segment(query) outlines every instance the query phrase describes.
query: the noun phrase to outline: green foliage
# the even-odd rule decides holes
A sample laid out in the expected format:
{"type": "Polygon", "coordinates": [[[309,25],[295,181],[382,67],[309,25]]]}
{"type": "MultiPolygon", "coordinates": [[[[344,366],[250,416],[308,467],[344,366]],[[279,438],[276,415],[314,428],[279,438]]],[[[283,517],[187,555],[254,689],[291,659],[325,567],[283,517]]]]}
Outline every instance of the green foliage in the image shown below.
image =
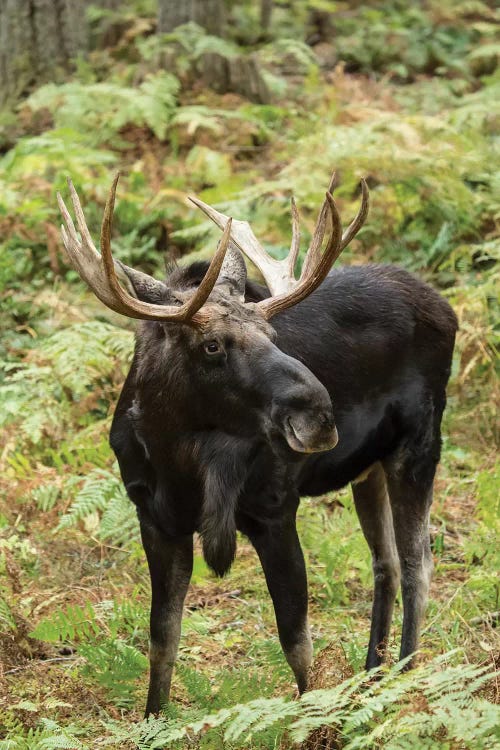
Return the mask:
{"type": "MultiPolygon", "coordinates": [[[[492,458],[497,431],[495,362],[498,358],[499,184],[497,174],[498,51],[491,4],[475,1],[345,3],[315,0],[274,3],[271,29],[261,32],[258,3],[228,3],[227,38],[212,37],[192,23],[162,37],[153,33],[156,8],[150,0],[131,0],[113,11],[96,5],[90,11],[92,53],[77,62],[73,79],[34,91],[18,110],[0,114],[0,256],[1,336],[0,419],[4,441],[0,449],[0,630],[6,646],[8,707],[0,709],[0,750],[122,746],[254,750],[289,745],[326,724],[343,748],[478,750],[496,747],[498,712],[479,666],[496,648],[495,618],[499,608],[498,469],[492,458]],[[436,568],[430,610],[423,633],[423,667],[405,676],[392,669],[374,683],[363,672],[372,581],[370,558],[349,495],[303,502],[298,522],[309,570],[312,627],[316,646],[337,641],[358,677],[291,702],[291,675],[277,640],[273,610],[257,560],[243,539],[230,579],[215,582],[197,548],[171,702],[160,718],[134,724],[144,700],[150,585],[134,507],[126,495],[108,443],[110,416],[130,360],[133,334],[116,326],[63,260],[55,192],[67,195],[66,177],[71,176],[80,194],[91,233],[97,238],[113,170],[125,171],[119,186],[113,233],[114,256],[147,272],[162,273],[163,251],[189,259],[210,256],[221,233],[188,206],[186,194],[194,191],[236,218],[247,219],[271,252],[283,258],[290,244],[290,193],[296,194],[301,213],[302,254],[309,241],[331,168],[339,168],[338,204],[346,224],[357,209],[359,177],[368,178],[372,205],[366,226],[343,256],[345,262],[391,261],[418,271],[448,297],[460,320],[446,420],[446,435],[432,519],[436,568]],[[264,106],[202,88],[203,64],[212,52],[226,60],[251,53],[272,93],[272,103],[264,106]],[[431,661],[429,657],[459,645],[468,653],[465,665],[455,656],[431,661]],[[67,648],[72,655],[39,660],[41,647],[47,655],[67,648]],[[77,684],[75,699],[65,693],[77,684]]],[[[395,653],[402,611],[398,601],[389,653],[395,653]]]]}
{"type": "Polygon", "coordinates": [[[169,121],[175,109],[179,83],[175,76],[166,72],[159,72],[154,75],[148,75],[138,88],[125,86],[111,82],[102,82],[91,84],[82,84],[77,82],[60,85],[49,84],[39,89],[25,103],[35,111],[42,108],[50,110],[57,128],[73,128],[75,121],[84,122],[88,145],[93,146],[108,142],[127,125],[148,126],[159,139],[165,138],[169,121]]]}
{"type": "Polygon", "coordinates": [[[236,44],[226,39],[208,34],[202,27],[192,21],[176,28],[172,33],[137,39],[136,44],[138,50],[144,60],[157,66],[164,62],[171,62],[179,73],[185,73],[189,68],[191,63],[197,61],[205,52],[214,52],[225,57],[233,57],[242,51],[236,44]]]}
{"type": "Polygon", "coordinates": [[[16,145],[0,159],[0,217],[22,217],[28,227],[39,227],[40,223],[56,215],[55,191],[65,187],[65,176],[70,175],[76,182],[89,180],[97,175],[104,176],[117,157],[107,151],[93,148],[86,144],[86,134],[79,130],[74,130],[74,123],[64,129],[50,130],[38,136],[21,138],[16,145]],[[34,192],[26,188],[27,182],[34,179],[42,181],[34,192]],[[52,200],[46,198],[48,192],[52,200]]]}
{"type": "Polygon", "coordinates": [[[87,661],[83,674],[88,675],[106,690],[110,698],[116,705],[124,707],[133,705],[136,700],[132,686],[132,682],[143,675],[148,665],[148,659],[133,646],[120,639],[103,639],[97,643],[80,645],[79,652],[87,661]]]}
{"type": "Polygon", "coordinates": [[[460,73],[467,74],[468,70],[462,61],[478,37],[477,32],[465,26],[429,23],[429,17],[417,4],[385,3],[383,8],[366,8],[355,18],[345,19],[340,35],[338,57],[353,69],[367,71],[390,72],[404,79],[421,72],[443,75],[460,73]]]}
{"type": "Polygon", "coordinates": [[[144,630],[147,621],[144,608],[132,602],[124,602],[120,604],[112,602],[102,602],[94,607],[88,601],[84,606],[69,605],[40,620],[30,634],[31,638],[50,643],[68,643],[77,648],[78,657],[83,657],[85,661],[81,671],[82,677],[88,677],[103,688],[112,702],[119,706],[131,706],[135,700],[133,682],[143,674],[148,664],[147,658],[129,641],[133,639],[139,624],[144,630]],[[122,632],[127,638],[120,637],[122,632]]]}
{"type": "Polygon", "coordinates": [[[477,478],[478,506],[477,510],[478,520],[478,527],[473,537],[465,542],[464,547],[465,556],[475,571],[465,587],[465,597],[469,592],[472,596],[474,607],[473,615],[477,616],[484,612],[494,612],[498,607],[500,600],[500,582],[497,574],[500,564],[500,552],[498,541],[500,530],[499,494],[498,489],[500,482],[500,465],[498,461],[491,470],[480,472],[477,478]]]}
{"type": "Polygon", "coordinates": [[[0,622],[2,629],[9,630],[14,630],[16,626],[14,618],[8,603],[1,595],[0,598],[0,622]]]}
{"type": "Polygon", "coordinates": [[[3,363],[4,381],[0,388],[0,424],[6,425],[15,419],[20,431],[18,439],[21,444],[27,441],[36,444],[41,442],[43,438],[60,439],[73,417],[73,412],[86,396],[99,395],[102,400],[92,398],[89,408],[75,420],[80,424],[86,424],[90,418],[103,417],[107,412],[106,390],[118,367],[124,368],[131,352],[132,337],[128,332],[105,323],[95,322],[85,322],[57,332],[46,338],[30,361],[15,363],[3,363]]]}
{"type": "MultiPolygon", "coordinates": [[[[392,750],[414,747],[434,747],[435,737],[439,734],[440,748],[451,749],[457,741],[465,748],[480,750],[494,747],[499,737],[498,731],[500,710],[475,694],[482,685],[494,677],[484,668],[469,665],[443,666],[450,656],[445,656],[406,674],[401,674],[401,664],[383,673],[378,681],[363,673],[345,681],[334,688],[309,691],[297,703],[281,698],[262,698],[224,708],[214,714],[201,716],[186,726],[178,719],[149,719],[135,726],[128,736],[144,750],[180,740],[190,741],[195,736],[209,734],[216,729],[223,730],[223,741],[233,748],[243,748],[256,741],[271,727],[287,726],[293,742],[303,742],[313,731],[326,726],[341,739],[344,750],[359,750],[381,745],[392,750]],[[427,710],[419,710],[418,706],[425,706],[427,710]]],[[[114,735],[114,740],[125,740],[125,732],[118,724],[107,725],[114,735]]]]}
{"type": "Polygon", "coordinates": [[[72,641],[84,639],[97,635],[99,632],[99,627],[97,623],[94,609],[90,603],[86,603],[84,607],[76,605],[68,605],[65,609],[54,612],[48,617],[40,621],[35,628],[30,634],[30,637],[53,643],[61,641],[72,641]]]}
{"type": "Polygon", "coordinates": [[[53,484],[48,484],[44,485],[42,484],[35,488],[32,493],[32,496],[39,510],[46,512],[50,511],[55,505],[59,496],[59,488],[53,484]]]}
{"type": "MultiPolygon", "coordinates": [[[[72,526],[96,512],[104,510],[108,506],[109,502],[124,491],[118,476],[102,469],[96,469],[86,477],[71,503],[69,510],[62,517],[58,526],[58,530],[72,526]]],[[[73,476],[66,484],[66,492],[71,492],[75,485],[80,484],[82,479],[78,476],[73,476]]]]}
{"type": "Polygon", "coordinates": [[[25,733],[20,726],[17,731],[13,732],[10,739],[0,740],[0,750],[85,750],[88,746],[82,743],[73,733],[75,730],[71,727],[62,727],[54,721],[44,717],[41,721],[41,726],[34,729],[30,729],[25,733]]]}
{"type": "Polygon", "coordinates": [[[306,75],[316,68],[318,61],[310,47],[300,40],[291,38],[279,39],[263,48],[259,54],[259,58],[266,65],[270,66],[271,70],[279,70],[280,74],[289,73],[302,75],[306,75]]]}
{"type": "Polygon", "coordinates": [[[114,545],[127,546],[139,539],[139,531],[135,508],[127,496],[118,472],[118,467],[114,466],[116,471],[112,472],[102,469],[94,470],[82,481],[80,476],[76,475],[70,477],[65,484],[64,493],[72,498],[69,508],[60,519],[57,529],[59,531],[69,527],[77,525],[79,521],[83,521],[88,529],[93,528],[95,535],[102,541],[110,540],[114,545]],[[73,490],[79,486],[79,488],[73,498],[73,490]]]}
{"type": "Polygon", "coordinates": [[[347,495],[342,495],[342,503],[346,505],[332,512],[321,508],[312,508],[304,506],[299,513],[299,531],[302,543],[308,552],[310,577],[322,605],[327,608],[347,604],[349,600],[349,587],[361,574],[364,585],[371,585],[371,564],[365,541],[358,523],[352,501],[347,495]],[[341,569],[345,574],[339,576],[341,569]]]}
{"type": "Polygon", "coordinates": [[[252,107],[243,107],[237,110],[226,110],[219,108],[209,107],[205,105],[188,105],[180,107],[172,119],[171,125],[173,130],[178,126],[186,127],[187,133],[191,136],[196,135],[198,131],[207,131],[215,136],[221,136],[224,132],[224,125],[232,121],[237,126],[249,125],[251,128],[250,132],[256,139],[263,140],[268,138],[270,132],[266,121],[260,118],[260,108],[256,106],[252,107]]]}

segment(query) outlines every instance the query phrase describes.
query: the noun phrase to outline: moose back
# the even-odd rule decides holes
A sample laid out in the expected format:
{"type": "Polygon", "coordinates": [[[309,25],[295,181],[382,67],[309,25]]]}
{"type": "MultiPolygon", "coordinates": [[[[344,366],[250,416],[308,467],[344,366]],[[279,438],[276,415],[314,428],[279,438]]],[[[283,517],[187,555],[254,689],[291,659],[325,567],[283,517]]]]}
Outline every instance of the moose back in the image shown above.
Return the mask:
{"type": "Polygon", "coordinates": [[[117,177],[111,189],[102,223],[100,255],[93,245],[77,195],[69,182],[80,238],[60,195],[64,244],[75,267],[103,304],[127,316],[141,319],[133,362],[118,402],[110,436],[129,497],[136,505],[151,578],[150,677],[146,714],[156,713],[168,698],[180,634],[183,603],[192,572],[194,532],[201,536],[205,560],[218,576],[227,573],[235,556],[237,529],[249,538],[260,559],[274,607],[280,641],[301,693],[305,690],[312,657],[305,564],[296,529],[296,513],[301,495],[318,496],[351,483],[357,513],[373,558],[374,596],[366,668],[376,667],[384,657],[396,593],[401,582],[403,609],[401,659],[416,652],[432,569],[428,524],[434,477],[440,454],[440,429],[457,323],[450,306],[431,288],[400,268],[380,264],[329,270],[364,222],[368,211],[368,189],[362,181],[360,212],[344,232],[329,186],[299,280],[293,275],[299,249],[299,218],[292,201],[293,235],[289,257],[277,262],[265,252],[246,222],[234,221],[200,201],[192,199],[224,232],[212,261],[175,269],[163,283],[112,258],[110,236],[117,177]],[[267,286],[248,281],[242,252],[257,265],[267,286]],[[320,251],[329,226],[325,251],[320,251]]]}

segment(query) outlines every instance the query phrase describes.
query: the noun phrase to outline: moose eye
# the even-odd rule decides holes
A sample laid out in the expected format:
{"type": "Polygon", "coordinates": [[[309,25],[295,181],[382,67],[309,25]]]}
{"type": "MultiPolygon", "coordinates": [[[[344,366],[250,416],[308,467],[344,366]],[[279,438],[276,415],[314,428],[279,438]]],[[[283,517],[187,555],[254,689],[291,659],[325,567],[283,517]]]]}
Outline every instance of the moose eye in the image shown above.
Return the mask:
{"type": "Polygon", "coordinates": [[[205,342],[203,346],[205,353],[209,355],[213,355],[218,353],[222,350],[221,349],[217,341],[213,340],[207,342],[205,342]]]}

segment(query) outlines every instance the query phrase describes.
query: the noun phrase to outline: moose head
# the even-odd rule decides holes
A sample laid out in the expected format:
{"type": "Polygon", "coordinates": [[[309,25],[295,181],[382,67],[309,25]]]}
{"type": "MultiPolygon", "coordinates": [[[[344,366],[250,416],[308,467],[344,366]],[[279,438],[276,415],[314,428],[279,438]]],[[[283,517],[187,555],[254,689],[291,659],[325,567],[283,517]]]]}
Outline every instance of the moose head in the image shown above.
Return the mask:
{"type": "Polygon", "coordinates": [[[118,176],[112,185],[105,209],[101,232],[101,255],[97,252],[89,233],[79,199],[71,181],[69,186],[80,235],[79,239],[70,215],[60,195],[58,201],[64,220],[63,241],[75,268],[100,300],[111,309],[132,318],[155,321],[156,325],[144,326],[140,340],[141,361],[139,378],[157,380],[162,393],[161,409],[168,409],[180,428],[182,423],[201,429],[219,429],[239,437],[282,438],[289,450],[299,453],[309,453],[333,449],[338,439],[329,395],[325,388],[305,365],[278,349],[270,319],[304,299],[319,286],[342,251],[361,228],[368,212],[368,190],[363,180],[361,209],[345,233],[331,192],[335,178],[330,183],[298,281],[294,273],[299,251],[299,218],[297,209],[292,199],[293,234],[290,252],[285,260],[278,261],[265,252],[246,222],[232,220],[196,198],[191,198],[223,231],[222,239],[204,277],[195,280],[176,270],[164,283],[113,259],[111,251],[111,226],[118,176]],[[250,258],[261,272],[271,293],[271,297],[255,302],[245,301],[247,274],[242,252],[250,258]],[[175,404],[165,401],[166,381],[173,378],[176,382],[172,394],[175,404]],[[320,254],[329,214],[331,227],[325,251],[320,254]]]}

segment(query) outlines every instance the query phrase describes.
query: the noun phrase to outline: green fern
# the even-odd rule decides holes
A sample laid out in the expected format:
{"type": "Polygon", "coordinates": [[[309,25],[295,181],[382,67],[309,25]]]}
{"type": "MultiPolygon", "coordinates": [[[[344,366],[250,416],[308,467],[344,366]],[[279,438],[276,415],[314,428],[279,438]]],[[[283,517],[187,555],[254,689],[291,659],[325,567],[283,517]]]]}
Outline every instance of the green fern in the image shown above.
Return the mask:
{"type": "Polygon", "coordinates": [[[139,527],[135,507],[128,497],[117,470],[113,472],[106,469],[95,468],[82,482],[82,477],[78,475],[71,476],[66,482],[64,488],[64,495],[72,495],[76,486],[78,489],[66,513],[62,516],[56,529],[58,531],[76,525],[92,516],[96,516],[95,533],[97,538],[103,541],[109,541],[115,546],[127,546],[140,540],[139,527]]]}
{"type": "Polygon", "coordinates": [[[50,511],[55,505],[58,499],[60,492],[59,487],[55,484],[49,484],[40,485],[33,490],[31,494],[32,499],[34,500],[39,510],[46,512],[50,511]]]}
{"type": "Polygon", "coordinates": [[[8,604],[6,600],[0,595],[0,622],[3,630],[16,630],[16,623],[14,617],[8,604]]]}
{"type": "Polygon", "coordinates": [[[46,718],[42,718],[40,722],[40,726],[34,729],[23,730],[22,726],[18,726],[14,731],[10,732],[11,738],[0,740],[0,750],[90,750],[88,745],[81,742],[76,735],[80,730],[71,726],[67,727],[63,727],[53,720],[46,718]]]}
{"type": "Polygon", "coordinates": [[[165,137],[169,121],[176,106],[176,98],[180,84],[176,77],[164,71],[148,75],[138,88],[128,87],[112,82],[102,82],[90,84],[72,82],[61,85],[49,84],[39,89],[27,100],[26,104],[34,110],[45,108],[50,109],[58,128],[72,127],[76,119],[86,123],[85,131],[89,145],[95,145],[108,141],[126,124],[147,125],[160,140],[165,137]]]}
{"type": "MultiPolygon", "coordinates": [[[[68,510],[62,517],[57,527],[58,531],[75,525],[92,514],[106,509],[113,498],[121,497],[123,490],[123,485],[116,475],[106,469],[94,469],[84,480],[82,485],[76,494],[68,510]]],[[[74,486],[81,483],[81,477],[73,476],[66,482],[65,493],[71,492],[74,486]]]]}
{"type": "Polygon", "coordinates": [[[70,391],[74,399],[78,399],[99,378],[105,378],[113,375],[118,362],[124,368],[130,358],[133,338],[130,332],[99,321],[90,321],[73,325],[57,332],[44,342],[40,351],[50,362],[56,377],[64,387],[70,391]]]}
{"type": "MultiPolygon", "coordinates": [[[[109,602],[110,607],[106,614],[106,619],[107,625],[110,631],[111,637],[116,638],[120,634],[125,635],[129,640],[135,638],[139,632],[143,637],[147,631],[149,624],[149,603],[144,602],[144,595],[141,589],[138,588],[132,592],[131,597],[120,601],[109,602]]],[[[102,606],[104,602],[99,603],[102,606]]]]}
{"type": "Polygon", "coordinates": [[[148,659],[135,647],[118,638],[104,639],[99,643],[87,643],[79,646],[79,653],[86,658],[87,663],[82,672],[89,676],[106,689],[112,701],[117,705],[125,707],[133,705],[135,701],[133,682],[143,674],[148,666],[148,659]]]}
{"type": "Polygon", "coordinates": [[[135,507],[128,497],[120,480],[118,489],[111,495],[109,500],[103,510],[97,535],[99,539],[109,541],[115,546],[128,546],[133,542],[140,542],[140,531],[135,507]]]}
{"type": "MultiPolygon", "coordinates": [[[[315,729],[334,726],[345,750],[368,750],[380,746],[393,750],[420,747],[435,747],[435,735],[439,734],[442,749],[450,750],[458,743],[468,750],[494,750],[499,740],[500,708],[476,696],[476,691],[495,676],[485,667],[463,664],[455,666],[445,665],[453,654],[447,654],[410,672],[401,674],[402,662],[388,671],[380,670],[380,680],[373,681],[373,673],[360,673],[331,689],[314,690],[304,694],[297,703],[283,698],[258,699],[226,708],[183,725],[181,717],[151,719],[134,726],[127,736],[145,750],[167,743],[201,737],[204,733],[222,729],[225,742],[232,743],[231,747],[246,748],[270,728],[288,727],[290,738],[297,743],[304,742],[315,729]],[[413,708],[416,695],[429,706],[425,712],[415,712],[413,708]]],[[[107,726],[116,739],[125,739],[124,728],[115,723],[107,726]]]]}
{"type": "Polygon", "coordinates": [[[68,641],[75,642],[99,634],[101,628],[96,619],[96,612],[88,601],[84,606],[69,605],[65,608],[56,611],[40,621],[34,629],[29,633],[30,637],[45,641],[54,643],[68,641]]]}
{"type": "Polygon", "coordinates": [[[24,363],[0,363],[4,373],[4,381],[0,386],[0,425],[9,423],[15,420],[19,427],[18,441],[25,440],[37,445],[45,437],[51,437],[55,440],[62,438],[73,415],[74,405],[97,388],[105,386],[107,380],[115,376],[117,367],[125,368],[132,349],[132,334],[100,321],[73,325],[48,337],[31,357],[37,362],[28,361],[24,363]]]}

